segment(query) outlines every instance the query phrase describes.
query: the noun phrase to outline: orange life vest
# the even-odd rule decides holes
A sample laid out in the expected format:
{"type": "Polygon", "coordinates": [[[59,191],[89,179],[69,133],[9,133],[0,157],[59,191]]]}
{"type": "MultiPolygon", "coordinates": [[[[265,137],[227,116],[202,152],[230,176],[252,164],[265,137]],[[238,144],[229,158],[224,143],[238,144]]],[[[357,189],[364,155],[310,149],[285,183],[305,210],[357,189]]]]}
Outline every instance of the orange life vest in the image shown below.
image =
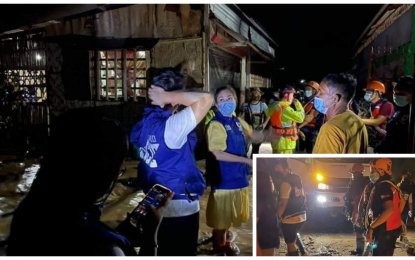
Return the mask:
{"type": "Polygon", "coordinates": [[[283,104],[284,105],[280,105],[280,109],[279,109],[272,115],[270,119],[272,128],[272,138],[275,139],[279,139],[282,137],[295,141],[298,139],[297,129],[296,122],[292,121],[290,127],[283,127],[282,122],[282,114],[284,109],[288,107],[289,107],[289,105],[283,104]]]}
{"type": "MultiPolygon", "coordinates": [[[[305,114],[308,115],[314,107],[314,101],[310,101],[310,102],[306,104],[305,109],[305,114]]],[[[317,119],[315,116],[305,127],[314,128],[316,127],[317,119]]]]}
{"type": "MultiPolygon", "coordinates": [[[[386,230],[388,231],[393,230],[400,227],[402,223],[401,216],[401,204],[400,206],[401,200],[401,191],[393,185],[391,183],[390,187],[392,191],[393,195],[393,197],[394,213],[390,216],[386,222],[386,230]]],[[[373,195],[376,188],[376,186],[372,189],[371,194],[368,205],[371,209],[371,205],[373,200],[373,195]]],[[[378,184],[385,182],[390,183],[389,181],[383,181],[378,184]]],[[[372,218],[376,217],[378,216],[372,216],[372,218]]]]}

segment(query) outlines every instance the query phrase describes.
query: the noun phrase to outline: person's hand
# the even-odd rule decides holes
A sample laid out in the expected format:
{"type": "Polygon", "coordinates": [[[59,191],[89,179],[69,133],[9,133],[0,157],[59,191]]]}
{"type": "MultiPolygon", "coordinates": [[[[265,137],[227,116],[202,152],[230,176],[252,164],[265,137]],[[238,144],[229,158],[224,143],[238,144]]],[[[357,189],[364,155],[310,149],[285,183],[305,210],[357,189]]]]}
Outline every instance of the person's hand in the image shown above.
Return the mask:
{"type": "Polygon", "coordinates": [[[412,217],[412,212],[410,210],[408,213],[409,218],[410,217],[412,217]]]}
{"type": "Polygon", "coordinates": [[[152,85],[148,92],[149,97],[152,102],[151,103],[151,104],[159,106],[162,108],[167,104],[168,104],[167,99],[168,94],[163,88],[152,85]]]}
{"type": "Polygon", "coordinates": [[[356,225],[358,222],[357,221],[359,217],[359,214],[357,213],[355,213],[352,218],[352,222],[351,220],[352,224],[356,225]]]}
{"type": "Polygon", "coordinates": [[[252,159],[246,158],[245,159],[245,163],[249,165],[251,168],[252,166],[252,159]]]}
{"type": "Polygon", "coordinates": [[[252,142],[257,143],[261,142],[263,138],[263,136],[262,131],[253,131],[251,135],[250,136],[250,140],[251,138],[252,142]]]}
{"type": "Polygon", "coordinates": [[[367,231],[366,238],[366,242],[371,243],[373,243],[373,230],[368,229],[370,230],[367,231]]]}
{"type": "Polygon", "coordinates": [[[154,238],[154,241],[156,241],[158,229],[161,222],[163,218],[163,214],[169,203],[173,197],[174,196],[174,192],[170,192],[172,193],[169,193],[165,201],[164,205],[157,209],[154,208],[154,206],[151,206],[144,220],[143,227],[144,234],[148,237],[154,238]]]}
{"type": "Polygon", "coordinates": [[[295,105],[300,102],[299,100],[294,98],[292,102],[294,105],[295,105]]]}

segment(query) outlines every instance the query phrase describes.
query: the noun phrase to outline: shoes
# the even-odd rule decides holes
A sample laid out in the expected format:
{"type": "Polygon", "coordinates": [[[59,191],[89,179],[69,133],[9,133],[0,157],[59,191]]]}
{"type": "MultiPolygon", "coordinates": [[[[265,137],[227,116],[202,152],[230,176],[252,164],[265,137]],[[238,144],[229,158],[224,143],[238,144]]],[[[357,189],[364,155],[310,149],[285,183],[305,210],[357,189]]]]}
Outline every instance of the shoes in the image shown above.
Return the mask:
{"type": "Polygon", "coordinates": [[[226,242],[226,244],[224,245],[218,246],[213,248],[213,254],[216,256],[237,256],[241,254],[240,250],[236,244],[232,242],[226,242]]]}

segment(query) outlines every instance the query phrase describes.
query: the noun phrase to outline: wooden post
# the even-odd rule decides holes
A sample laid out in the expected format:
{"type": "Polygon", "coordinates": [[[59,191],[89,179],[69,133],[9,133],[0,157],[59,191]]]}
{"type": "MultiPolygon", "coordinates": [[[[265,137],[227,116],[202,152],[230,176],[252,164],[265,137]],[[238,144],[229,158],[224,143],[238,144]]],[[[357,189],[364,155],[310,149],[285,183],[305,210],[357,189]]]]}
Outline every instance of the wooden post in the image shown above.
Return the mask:
{"type": "Polygon", "coordinates": [[[115,95],[115,100],[119,99],[118,98],[117,87],[118,87],[117,80],[118,82],[117,77],[117,68],[118,62],[117,55],[118,51],[116,50],[114,50],[114,79],[115,95]]]}
{"type": "Polygon", "coordinates": [[[100,56],[100,51],[96,50],[94,51],[95,65],[95,77],[96,95],[96,100],[100,100],[101,88],[101,72],[100,67],[101,69],[100,63],[101,65],[100,56]]]}
{"type": "Polygon", "coordinates": [[[246,89],[247,82],[246,69],[246,65],[247,65],[246,61],[246,57],[243,57],[241,60],[241,82],[239,103],[239,107],[243,107],[241,106],[245,103],[246,89]]]}
{"type": "Polygon", "coordinates": [[[209,57],[210,35],[210,21],[209,16],[210,12],[210,8],[209,4],[204,4],[203,23],[204,30],[202,34],[203,34],[203,43],[202,41],[203,47],[203,81],[204,85],[203,90],[206,91],[211,91],[209,83],[209,57]]]}
{"type": "Polygon", "coordinates": [[[136,77],[137,69],[137,49],[134,49],[134,65],[133,69],[134,69],[133,83],[134,101],[138,100],[137,99],[136,95],[137,87],[136,77]]]}
{"type": "Polygon", "coordinates": [[[126,103],[128,99],[127,90],[127,74],[128,76],[127,69],[127,50],[124,49],[122,52],[122,73],[123,71],[122,75],[123,79],[122,77],[123,96],[124,100],[126,103]]]}
{"type": "Polygon", "coordinates": [[[108,73],[109,71],[108,66],[109,68],[108,55],[108,51],[105,52],[106,62],[106,100],[109,100],[109,77],[108,73]]]}

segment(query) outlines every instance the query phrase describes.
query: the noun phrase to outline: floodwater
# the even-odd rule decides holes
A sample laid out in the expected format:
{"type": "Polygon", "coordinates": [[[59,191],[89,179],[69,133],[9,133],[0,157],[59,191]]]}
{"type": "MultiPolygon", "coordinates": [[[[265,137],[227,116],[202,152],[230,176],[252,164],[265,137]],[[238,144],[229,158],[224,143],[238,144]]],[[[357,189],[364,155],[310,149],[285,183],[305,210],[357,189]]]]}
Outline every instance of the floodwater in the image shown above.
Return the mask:
{"type": "MultiPolygon", "coordinates": [[[[28,192],[36,174],[39,168],[39,164],[37,160],[28,160],[21,162],[10,162],[9,160],[14,158],[0,157],[0,173],[0,257],[5,255],[4,241],[7,237],[12,217],[9,213],[13,211],[28,192]]],[[[109,202],[104,208],[101,220],[109,226],[115,228],[121,221],[125,219],[127,213],[132,211],[143,198],[145,194],[141,191],[136,191],[117,182],[114,189],[108,200],[109,202]]],[[[252,237],[252,182],[251,180],[250,191],[250,219],[240,227],[231,228],[231,241],[235,243],[239,248],[242,256],[253,256],[252,246],[253,242],[252,237]]],[[[206,224],[206,207],[210,189],[208,187],[200,201],[201,208],[200,215],[200,224],[199,239],[201,243],[198,250],[198,255],[212,255],[211,250],[212,244],[209,239],[212,230],[206,224]]],[[[123,178],[135,177],[137,169],[137,161],[129,161],[125,163],[127,171],[123,178]]],[[[204,161],[199,161],[198,165],[202,171],[205,169],[204,161]]]]}

